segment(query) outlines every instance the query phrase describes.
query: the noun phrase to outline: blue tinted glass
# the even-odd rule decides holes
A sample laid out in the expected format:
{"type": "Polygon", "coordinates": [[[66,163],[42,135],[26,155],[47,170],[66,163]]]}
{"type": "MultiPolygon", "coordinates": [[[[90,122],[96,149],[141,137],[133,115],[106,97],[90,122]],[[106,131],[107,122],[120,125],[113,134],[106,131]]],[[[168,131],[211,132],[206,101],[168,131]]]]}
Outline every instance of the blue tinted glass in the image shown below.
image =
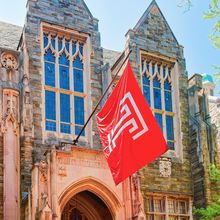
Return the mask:
{"type": "Polygon", "coordinates": [[[83,56],[83,44],[81,42],[79,45],[79,50],[82,56],[83,56]]]}
{"type": "Polygon", "coordinates": [[[83,86],[83,71],[78,69],[74,69],[74,91],[81,92],[83,92],[84,91],[83,86]]]}
{"type": "Polygon", "coordinates": [[[80,97],[75,96],[74,99],[74,108],[75,120],[75,124],[80,125],[84,125],[84,99],[80,97]]]}
{"type": "MultiPolygon", "coordinates": [[[[77,126],[76,124],[75,129],[75,135],[78,135],[80,132],[82,128],[82,126],[77,126]]],[[[85,136],[85,130],[84,130],[81,135],[84,136],[85,136]]]]}
{"type": "Polygon", "coordinates": [[[45,85],[46,85],[50,86],[55,87],[55,64],[53,63],[49,63],[45,62],[45,85]]]}
{"type": "Polygon", "coordinates": [[[159,89],[154,88],[153,90],[154,94],[154,108],[158,109],[162,109],[161,102],[161,90],[159,89]]]}
{"type": "Polygon", "coordinates": [[[69,66],[69,61],[65,53],[62,53],[62,54],[59,59],[59,64],[69,66]]]}
{"type": "Polygon", "coordinates": [[[44,36],[44,49],[48,44],[48,37],[45,33],[44,36]]]}
{"type": "Polygon", "coordinates": [[[77,56],[73,63],[74,68],[83,69],[83,64],[79,57],[80,56],[77,56]]]}
{"type": "Polygon", "coordinates": [[[53,37],[52,36],[51,41],[52,46],[55,50],[55,38],[53,37]]]}
{"type": "Polygon", "coordinates": [[[59,66],[60,82],[60,88],[64,89],[69,90],[69,68],[64,66],[59,66]]]}
{"type": "Polygon", "coordinates": [[[167,79],[164,83],[164,89],[166,90],[170,90],[171,92],[171,82],[170,84],[168,80],[167,79]]]}
{"type": "Polygon", "coordinates": [[[164,94],[165,98],[165,110],[168,111],[172,112],[172,101],[171,92],[167,91],[166,90],[164,94]]]}
{"type": "Polygon", "coordinates": [[[46,121],[45,126],[46,126],[46,130],[51,131],[56,131],[56,122],[46,121]]]}
{"type": "Polygon", "coordinates": [[[147,77],[145,73],[142,78],[143,82],[143,85],[150,85],[150,81],[148,77],[147,77]]]}
{"type": "Polygon", "coordinates": [[[162,114],[156,113],[155,112],[155,117],[160,127],[161,131],[163,131],[163,125],[162,118],[162,114]]]}
{"type": "Polygon", "coordinates": [[[58,50],[59,52],[62,48],[62,39],[60,38],[58,38],[58,50]]]}
{"type": "Polygon", "coordinates": [[[146,100],[149,106],[151,105],[150,100],[150,87],[148,86],[143,86],[143,93],[146,100]]]}
{"type": "Polygon", "coordinates": [[[61,92],[60,97],[60,118],[61,122],[68,122],[66,123],[70,122],[70,96],[65,94],[62,94],[61,92]]]}
{"type": "Polygon", "coordinates": [[[160,88],[161,88],[161,84],[158,78],[159,77],[155,77],[153,80],[153,87],[160,88]]]}
{"type": "Polygon", "coordinates": [[[73,42],[72,45],[72,54],[74,55],[76,51],[76,42],[73,42]]]}
{"type": "Polygon", "coordinates": [[[55,62],[55,58],[50,48],[44,55],[44,57],[45,61],[54,62],[55,62]]]}
{"type": "Polygon", "coordinates": [[[45,91],[45,115],[46,119],[52,120],[56,120],[56,105],[55,92],[51,91],[45,91]]]}
{"type": "Polygon", "coordinates": [[[66,40],[65,45],[67,51],[69,52],[69,41],[66,40]]]}
{"type": "Polygon", "coordinates": [[[147,63],[147,67],[146,65],[147,68],[148,73],[149,71],[149,63],[147,63]]]}
{"type": "Polygon", "coordinates": [[[170,150],[174,150],[174,142],[168,141],[167,142],[168,147],[170,150]]]}
{"type": "Polygon", "coordinates": [[[66,124],[62,123],[61,122],[60,127],[62,133],[70,134],[71,133],[70,124],[66,124]]]}
{"type": "Polygon", "coordinates": [[[174,134],[173,121],[173,117],[172,116],[168,116],[167,114],[166,119],[166,124],[167,136],[167,140],[173,141],[174,139],[174,134]]]}

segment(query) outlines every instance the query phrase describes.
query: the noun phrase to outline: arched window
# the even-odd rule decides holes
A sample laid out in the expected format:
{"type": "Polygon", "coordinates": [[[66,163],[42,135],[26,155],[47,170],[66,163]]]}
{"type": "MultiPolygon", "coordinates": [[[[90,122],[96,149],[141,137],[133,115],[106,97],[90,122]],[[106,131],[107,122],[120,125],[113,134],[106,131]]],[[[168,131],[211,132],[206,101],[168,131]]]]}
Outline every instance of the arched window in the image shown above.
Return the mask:
{"type": "MultiPolygon", "coordinates": [[[[84,47],[84,43],[76,39],[71,39],[64,36],[53,35],[48,33],[44,33],[43,43],[44,47],[44,78],[45,100],[45,130],[65,134],[78,134],[84,124],[85,111],[84,100],[86,95],[84,90],[84,59],[83,55],[84,47]]],[[[85,135],[85,131],[84,133],[81,135],[85,135]]]]}
{"type": "Polygon", "coordinates": [[[142,59],[142,79],[143,93],[146,100],[148,104],[151,108],[158,123],[167,141],[167,144],[170,150],[175,150],[174,131],[174,116],[173,107],[172,92],[171,67],[155,61],[155,60],[146,59],[142,59]]]}

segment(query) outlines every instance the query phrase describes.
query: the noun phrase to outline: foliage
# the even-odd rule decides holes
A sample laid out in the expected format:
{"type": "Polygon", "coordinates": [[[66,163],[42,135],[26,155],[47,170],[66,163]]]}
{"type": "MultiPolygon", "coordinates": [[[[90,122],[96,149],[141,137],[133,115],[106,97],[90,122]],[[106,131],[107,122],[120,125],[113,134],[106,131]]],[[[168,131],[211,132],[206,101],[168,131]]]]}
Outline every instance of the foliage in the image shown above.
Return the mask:
{"type": "Polygon", "coordinates": [[[214,19],[215,23],[212,32],[209,37],[212,41],[215,47],[219,49],[220,49],[220,13],[219,4],[218,0],[212,0],[212,3],[209,4],[209,8],[207,12],[205,13],[204,18],[207,19],[214,19]]]}
{"type": "MultiPolygon", "coordinates": [[[[216,197],[216,200],[209,205],[208,204],[207,208],[198,208],[193,210],[193,212],[194,214],[199,216],[200,218],[200,220],[210,220],[215,218],[216,217],[220,216],[220,197],[218,194],[216,197]]],[[[218,168],[213,164],[209,167],[209,171],[210,177],[212,182],[220,183],[220,169],[218,168]]]]}

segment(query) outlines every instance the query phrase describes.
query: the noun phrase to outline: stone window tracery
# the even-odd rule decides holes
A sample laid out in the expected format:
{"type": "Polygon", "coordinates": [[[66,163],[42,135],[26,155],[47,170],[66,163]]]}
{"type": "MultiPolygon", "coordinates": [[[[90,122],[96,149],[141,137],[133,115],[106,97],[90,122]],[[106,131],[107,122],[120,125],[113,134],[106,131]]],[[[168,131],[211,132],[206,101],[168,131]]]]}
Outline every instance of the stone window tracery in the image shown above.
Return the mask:
{"type": "Polygon", "coordinates": [[[172,93],[173,95],[172,82],[172,76],[171,78],[172,70],[172,65],[165,64],[161,61],[159,61],[149,58],[142,57],[141,65],[142,67],[141,71],[142,79],[142,84],[143,92],[144,96],[156,119],[167,141],[167,144],[170,150],[175,150],[174,142],[175,144],[174,137],[174,121],[173,102],[172,93]]]}
{"type": "MultiPolygon", "coordinates": [[[[84,105],[86,95],[84,85],[84,64],[85,60],[84,55],[85,51],[85,41],[76,38],[72,36],[64,36],[64,34],[57,33],[53,30],[52,32],[48,31],[44,31],[43,43],[44,51],[44,79],[45,101],[45,130],[55,132],[66,134],[73,134],[77,135],[80,131],[84,123],[85,112],[84,105]]],[[[84,133],[81,135],[85,135],[85,131],[84,133]]]]}

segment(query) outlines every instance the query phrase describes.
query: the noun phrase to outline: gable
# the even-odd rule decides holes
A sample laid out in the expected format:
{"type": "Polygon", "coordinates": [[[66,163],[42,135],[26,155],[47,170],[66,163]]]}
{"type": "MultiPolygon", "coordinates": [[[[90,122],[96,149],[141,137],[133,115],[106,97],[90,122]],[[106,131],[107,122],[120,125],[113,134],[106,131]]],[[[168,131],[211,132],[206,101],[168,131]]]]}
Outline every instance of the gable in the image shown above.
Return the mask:
{"type": "Polygon", "coordinates": [[[153,0],[150,5],[144,13],[143,15],[135,26],[133,30],[136,32],[140,33],[150,39],[157,42],[162,44],[166,42],[166,44],[172,43],[171,44],[179,45],[179,44],[169,25],[157,4],[155,0],[153,0]]]}

